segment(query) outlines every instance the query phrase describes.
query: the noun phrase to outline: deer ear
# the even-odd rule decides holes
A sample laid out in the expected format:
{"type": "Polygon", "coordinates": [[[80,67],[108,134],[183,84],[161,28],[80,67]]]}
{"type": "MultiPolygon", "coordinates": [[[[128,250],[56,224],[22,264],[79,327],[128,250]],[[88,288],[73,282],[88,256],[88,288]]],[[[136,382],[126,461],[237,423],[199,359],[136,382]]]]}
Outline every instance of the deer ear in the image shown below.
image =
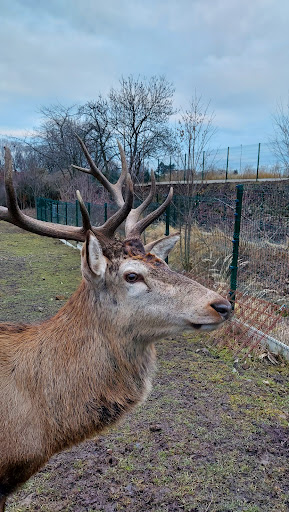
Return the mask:
{"type": "Polygon", "coordinates": [[[101,246],[98,240],[94,234],[90,231],[88,231],[86,240],[84,244],[82,249],[81,260],[81,267],[83,276],[87,279],[91,279],[91,277],[96,277],[101,278],[104,276],[107,264],[107,260],[103,254],[101,246]]]}
{"type": "Polygon", "coordinates": [[[164,260],[168,255],[180,238],[180,234],[179,233],[175,233],[173,234],[157,240],[148,244],[144,246],[146,253],[151,252],[149,253],[153,254],[159,258],[164,260]]]}

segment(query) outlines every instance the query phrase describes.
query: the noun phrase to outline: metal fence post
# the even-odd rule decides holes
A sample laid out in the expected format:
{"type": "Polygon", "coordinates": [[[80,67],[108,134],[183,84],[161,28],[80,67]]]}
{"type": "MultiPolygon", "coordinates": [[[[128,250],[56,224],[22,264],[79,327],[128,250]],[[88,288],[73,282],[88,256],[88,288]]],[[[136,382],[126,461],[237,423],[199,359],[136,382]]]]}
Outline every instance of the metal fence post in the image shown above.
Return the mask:
{"type": "Polygon", "coordinates": [[[187,176],[186,169],[186,164],[187,156],[185,152],[185,163],[184,168],[185,166],[184,171],[184,184],[186,180],[186,174],[187,176]]]}
{"type": "Polygon", "coordinates": [[[260,214],[261,212],[260,219],[260,230],[263,231],[264,227],[264,221],[263,223],[264,215],[263,211],[264,209],[264,190],[262,190],[261,195],[262,199],[260,203],[260,214]]]}
{"type": "Polygon", "coordinates": [[[225,202],[223,205],[223,219],[224,223],[227,217],[227,207],[225,202]]]}
{"type": "Polygon", "coordinates": [[[65,222],[67,226],[68,223],[68,205],[66,201],[65,203],[65,222]]]}
{"type": "Polygon", "coordinates": [[[40,213],[39,214],[40,210],[39,203],[39,198],[36,198],[36,215],[37,219],[41,218],[39,217],[40,213]]]}
{"type": "Polygon", "coordinates": [[[205,160],[205,151],[203,151],[202,167],[202,174],[201,179],[202,181],[204,180],[204,176],[205,160]]]}
{"type": "Polygon", "coordinates": [[[227,149],[227,155],[226,170],[226,175],[225,179],[227,182],[228,177],[229,161],[229,146],[227,149]]]}
{"type": "Polygon", "coordinates": [[[105,201],[104,206],[104,222],[106,222],[108,217],[107,208],[107,204],[105,201]]]}
{"type": "Polygon", "coordinates": [[[173,208],[173,222],[174,228],[177,224],[177,217],[176,206],[174,203],[173,208]]]}
{"type": "Polygon", "coordinates": [[[76,200],[75,203],[75,218],[76,226],[78,226],[79,219],[78,218],[78,200],[76,200]]]}
{"type": "Polygon", "coordinates": [[[258,151],[257,164],[256,177],[256,181],[258,181],[259,174],[259,170],[260,156],[260,149],[261,143],[259,143],[258,146],[258,151]]]}
{"type": "MultiPolygon", "coordinates": [[[[168,236],[170,232],[170,205],[168,205],[168,207],[166,209],[166,224],[165,235],[168,236]]],[[[167,264],[168,262],[168,257],[165,260],[167,264]]]]}
{"type": "Polygon", "coordinates": [[[236,187],[237,193],[236,198],[235,221],[234,226],[233,243],[232,262],[230,266],[231,272],[230,287],[229,298],[233,311],[234,309],[236,296],[237,282],[238,259],[239,247],[239,242],[240,228],[242,207],[243,189],[243,184],[238,184],[236,187]]]}

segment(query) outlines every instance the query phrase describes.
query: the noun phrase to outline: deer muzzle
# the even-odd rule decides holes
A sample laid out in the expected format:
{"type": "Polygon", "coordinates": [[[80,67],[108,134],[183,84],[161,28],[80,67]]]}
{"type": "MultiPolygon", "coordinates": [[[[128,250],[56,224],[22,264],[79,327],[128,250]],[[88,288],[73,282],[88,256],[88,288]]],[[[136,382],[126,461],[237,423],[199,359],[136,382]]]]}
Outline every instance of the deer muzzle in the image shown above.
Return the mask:
{"type": "Polygon", "coordinates": [[[209,308],[212,314],[211,318],[209,322],[201,323],[196,323],[190,322],[191,327],[196,330],[209,331],[214,330],[220,327],[223,323],[225,321],[229,319],[232,313],[232,308],[230,302],[225,299],[221,299],[223,300],[216,301],[210,304],[209,308]]]}

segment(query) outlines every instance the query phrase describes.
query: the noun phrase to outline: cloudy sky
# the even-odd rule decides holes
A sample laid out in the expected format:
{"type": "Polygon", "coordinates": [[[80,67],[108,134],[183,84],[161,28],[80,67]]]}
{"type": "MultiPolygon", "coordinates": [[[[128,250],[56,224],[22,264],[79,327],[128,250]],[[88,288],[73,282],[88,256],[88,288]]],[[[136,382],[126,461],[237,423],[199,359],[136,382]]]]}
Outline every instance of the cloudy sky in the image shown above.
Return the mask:
{"type": "Polygon", "coordinates": [[[196,90],[211,106],[215,113],[215,124],[219,128],[216,144],[223,146],[265,142],[272,131],[271,117],[278,101],[287,104],[289,85],[289,32],[288,28],[289,0],[58,0],[0,0],[0,113],[0,135],[20,135],[33,129],[40,120],[39,108],[58,102],[65,105],[78,104],[97,97],[99,93],[106,95],[111,87],[117,87],[119,78],[130,74],[147,76],[163,74],[175,85],[175,107],[185,107],[196,90]]]}

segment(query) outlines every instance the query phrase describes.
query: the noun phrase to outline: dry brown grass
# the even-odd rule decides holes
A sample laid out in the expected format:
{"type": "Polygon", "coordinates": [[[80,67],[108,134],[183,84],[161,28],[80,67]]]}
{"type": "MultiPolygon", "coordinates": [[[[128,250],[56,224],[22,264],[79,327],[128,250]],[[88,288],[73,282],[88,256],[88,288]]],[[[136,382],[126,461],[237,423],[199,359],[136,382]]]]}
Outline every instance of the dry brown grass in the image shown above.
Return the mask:
{"type": "MultiPolygon", "coordinates": [[[[275,337],[287,345],[289,338],[289,316],[280,313],[280,306],[289,302],[289,296],[288,263],[288,241],[283,244],[276,244],[263,240],[253,242],[241,240],[240,245],[240,255],[238,265],[238,288],[235,315],[240,321],[275,337]]],[[[190,257],[190,276],[205,285],[226,296],[230,288],[230,268],[232,257],[232,239],[217,228],[208,231],[202,230],[195,223],[191,230],[190,257]]],[[[179,271],[184,271],[184,248],[183,231],[181,231],[181,240],[169,256],[169,262],[171,267],[179,271]]],[[[228,333],[228,339],[235,343],[239,342],[254,346],[254,336],[247,334],[248,328],[237,333],[228,333]]],[[[146,243],[164,236],[165,226],[163,222],[152,226],[146,230],[146,243]]],[[[171,233],[178,232],[172,229],[171,233]]]]}
{"type": "MultiPolygon", "coordinates": [[[[187,174],[182,170],[178,171],[174,171],[161,176],[157,181],[164,182],[182,182],[187,180],[187,174]]],[[[243,180],[250,179],[255,180],[257,171],[253,169],[249,169],[251,170],[246,170],[240,174],[229,172],[227,178],[229,180],[243,180]]],[[[224,180],[226,175],[226,170],[210,170],[205,172],[203,177],[204,181],[217,180],[224,180]]],[[[280,171],[270,171],[260,168],[258,174],[258,179],[269,179],[273,178],[278,179],[284,177],[280,171]]],[[[202,180],[202,173],[197,173],[194,178],[196,180],[202,180]]]]}
{"type": "MultiPolygon", "coordinates": [[[[211,231],[207,231],[201,230],[195,223],[191,229],[190,247],[189,254],[189,262],[190,274],[202,282],[208,282],[215,287],[228,283],[229,268],[231,257],[231,248],[232,246],[231,239],[220,230],[216,228],[211,231]]],[[[176,270],[183,271],[185,257],[184,250],[184,229],[179,230],[181,237],[180,241],[172,252],[169,257],[170,266],[176,270]]],[[[146,243],[164,236],[165,230],[165,224],[160,222],[146,229],[146,243]]],[[[172,229],[170,233],[179,232],[176,230],[172,229]]]]}

